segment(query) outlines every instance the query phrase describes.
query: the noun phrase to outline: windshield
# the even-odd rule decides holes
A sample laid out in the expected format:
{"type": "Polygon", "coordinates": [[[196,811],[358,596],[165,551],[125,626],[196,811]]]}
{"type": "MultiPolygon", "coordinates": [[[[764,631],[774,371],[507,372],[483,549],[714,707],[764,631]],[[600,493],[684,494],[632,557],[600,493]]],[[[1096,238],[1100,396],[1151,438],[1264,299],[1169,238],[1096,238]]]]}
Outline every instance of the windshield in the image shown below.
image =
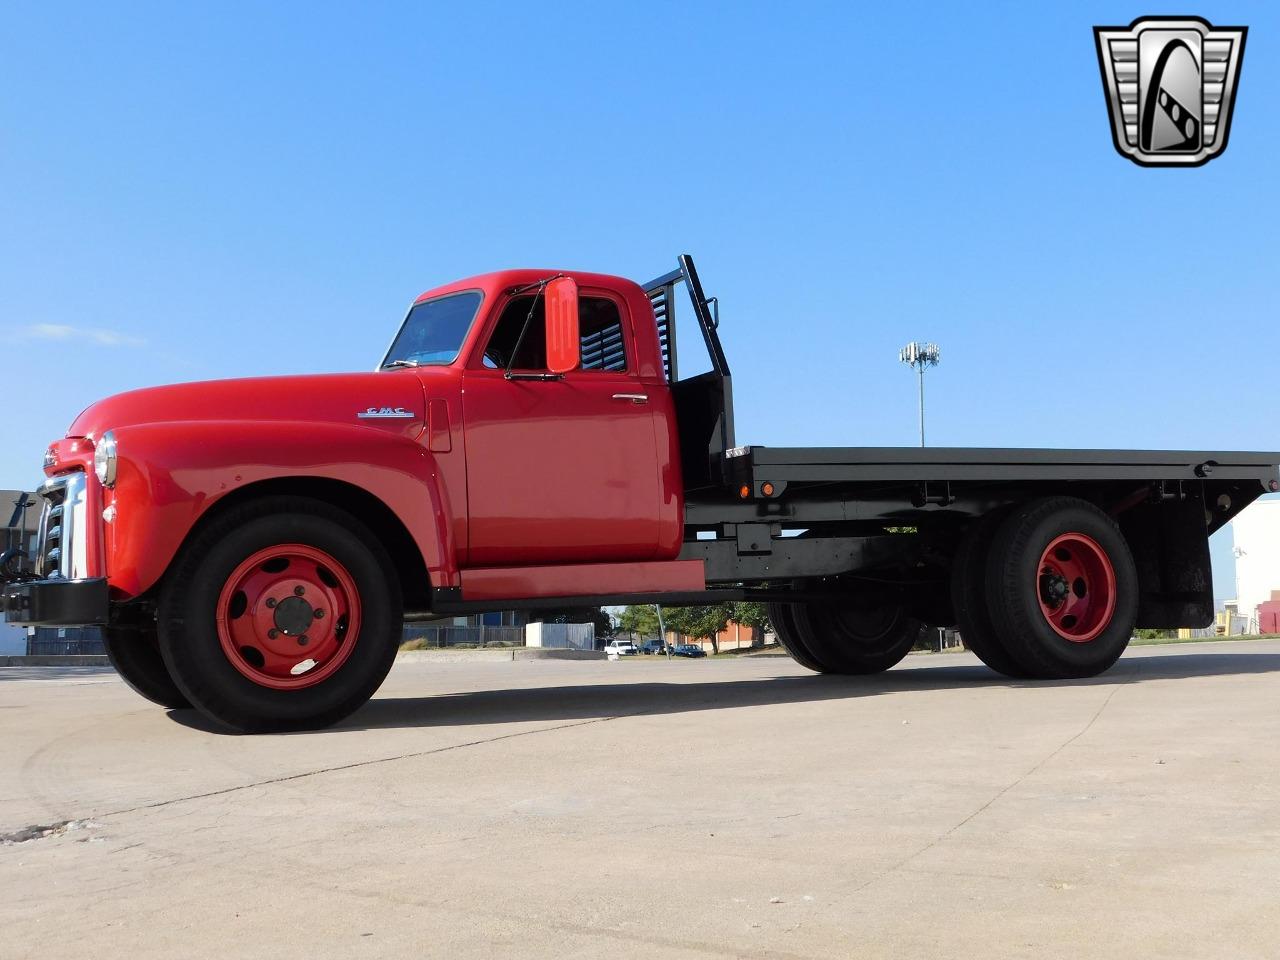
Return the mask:
{"type": "Polygon", "coordinates": [[[478,310],[482,297],[480,291],[468,291],[413,305],[381,366],[404,365],[449,364],[456,359],[468,330],[478,310]]]}

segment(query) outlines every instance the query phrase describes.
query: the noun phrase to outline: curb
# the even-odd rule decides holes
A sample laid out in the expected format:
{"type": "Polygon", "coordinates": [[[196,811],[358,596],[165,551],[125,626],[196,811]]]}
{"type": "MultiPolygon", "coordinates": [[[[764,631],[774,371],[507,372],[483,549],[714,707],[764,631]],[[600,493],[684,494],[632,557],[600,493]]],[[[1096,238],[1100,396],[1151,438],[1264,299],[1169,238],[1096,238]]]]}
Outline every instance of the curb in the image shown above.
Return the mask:
{"type": "Polygon", "coordinates": [[[104,655],[2,655],[0,659],[0,667],[39,666],[49,667],[66,666],[109,666],[109,658],[104,655]]]}

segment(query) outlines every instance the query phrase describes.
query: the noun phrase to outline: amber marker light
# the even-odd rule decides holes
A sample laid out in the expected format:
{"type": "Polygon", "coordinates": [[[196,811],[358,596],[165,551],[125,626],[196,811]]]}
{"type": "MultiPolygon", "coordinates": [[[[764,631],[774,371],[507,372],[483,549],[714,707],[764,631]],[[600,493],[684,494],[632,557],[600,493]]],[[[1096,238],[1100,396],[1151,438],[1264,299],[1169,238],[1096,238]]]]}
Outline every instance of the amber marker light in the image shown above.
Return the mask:
{"type": "Polygon", "coordinates": [[[762,493],[767,497],[773,496],[775,490],[774,485],[770,482],[765,482],[762,486],[762,493]]]}
{"type": "Polygon", "coordinates": [[[739,494],[741,499],[747,499],[750,495],[750,487],[745,484],[740,487],[739,494]]]}

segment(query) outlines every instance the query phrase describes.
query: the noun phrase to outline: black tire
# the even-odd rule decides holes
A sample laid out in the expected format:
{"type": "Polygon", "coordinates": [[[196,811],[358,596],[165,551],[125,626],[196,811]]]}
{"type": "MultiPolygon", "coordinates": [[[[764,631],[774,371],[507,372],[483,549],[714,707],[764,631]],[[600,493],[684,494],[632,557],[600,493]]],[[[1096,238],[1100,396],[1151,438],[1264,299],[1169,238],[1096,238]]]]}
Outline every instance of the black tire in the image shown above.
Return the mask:
{"type": "Polygon", "coordinates": [[[154,625],[137,626],[109,626],[103,630],[104,647],[109,661],[127,685],[142,697],[158,705],[172,709],[190,708],[190,703],[171,678],[162,658],[154,625]]]}
{"type": "Polygon", "coordinates": [[[820,672],[855,675],[879,673],[895,665],[903,659],[921,637],[926,625],[908,615],[905,608],[884,597],[870,592],[858,591],[841,602],[813,602],[794,606],[792,615],[799,640],[820,672]]]}
{"type": "Polygon", "coordinates": [[[793,615],[795,605],[788,603],[768,603],[767,612],[775,633],[781,646],[798,664],[816,672],[821,672],[822,668],[811,656],[800,639],[793,615]]]}
{"type": "MultiPolygon", "coordinates": [[[[159,607],[159,645],[166,665],[178,687],[197,709],[216,722],[247,733],[312,729],[328,726],[351,714],[368,700],[383,681],[394,660],[402,631],[402,601],[398,578],[383,548],[369,530],[348,514],[322,502],[292,497],[271,497],[230,510],[200,532],[175,563],[163,590],[159,607]],[[359,603],[360,624],[352,636],[339,632],[335,643],[352,645],[330,675],[301,689],[274,689],[250,678],[222,647],[215,615],[223,588],[248,559],[285,543],[319,551],[331,557],[350,580],[359,603]]],[[[265,603],[283,610],[284,601],[265,603]]]]}
{"type": "Polygon", "coordinates": [[[951,579],[951,595],[954,612],[964,645],[992,670],[1009,677],[1019,679],[1029,677],[1028,671],[1008,652],[997,633],[988,610],[986,592],[987,563],[990,546],[999,527],[1011,511],[998,508],[980,517],[965,535],[953,560],[951,579]]]}
{"type": "MultiPolygon", "coordinates": [[[[1095,676],[1111,667],[1123,653],[1131,637],[1138,606],[1138,581],[1132,554],[1116,523],[1094,505],[1076,498],[1058,497],[1035,500],[1016,510],[1003,522],[991,545],[987,563],[987,602],[992,622],[1007,651],[1033,678],[1065,679],[1095,676]],[[1089,639],[1072,640],[1055,628],[1041,604],[1042,592],[1050,604],[1055,586],[1080,598],[1099,601],[1085,610],[1096,610],[1096,634],[1089,639]],[[1040,566],[1054,540],[1065,535],[1084,545],[1073,560],[1071,543],[1060,549],[1059,560],[1075,563],[1085,554],[1104,565],[1101,573],[1093,577],[1095,587],[1087,587],[1084,576],[1069,584],[1062,578],[1059,584],[1048,583],[1040,566]],[[1105,603],[1109,593],[1114,605],[1105,603]]],[[[1086,624],[1073,624],[1083,638],[1086,624]]]]}

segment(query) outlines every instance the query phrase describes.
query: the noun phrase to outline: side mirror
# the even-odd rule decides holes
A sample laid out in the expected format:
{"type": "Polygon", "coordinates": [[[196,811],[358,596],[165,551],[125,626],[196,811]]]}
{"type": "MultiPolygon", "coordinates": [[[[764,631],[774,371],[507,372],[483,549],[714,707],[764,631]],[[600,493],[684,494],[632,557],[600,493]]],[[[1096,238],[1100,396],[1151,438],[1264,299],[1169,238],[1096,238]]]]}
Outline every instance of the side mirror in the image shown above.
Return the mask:
{"type": "Polygon", "coordinates": [[[555,374],[564,374],[577,368],[580,363],[580,346],[578,300],[578,286],[571,277],[561,277],[549,282],[545,289],[545,312],[547,369],[555,374]]]}

